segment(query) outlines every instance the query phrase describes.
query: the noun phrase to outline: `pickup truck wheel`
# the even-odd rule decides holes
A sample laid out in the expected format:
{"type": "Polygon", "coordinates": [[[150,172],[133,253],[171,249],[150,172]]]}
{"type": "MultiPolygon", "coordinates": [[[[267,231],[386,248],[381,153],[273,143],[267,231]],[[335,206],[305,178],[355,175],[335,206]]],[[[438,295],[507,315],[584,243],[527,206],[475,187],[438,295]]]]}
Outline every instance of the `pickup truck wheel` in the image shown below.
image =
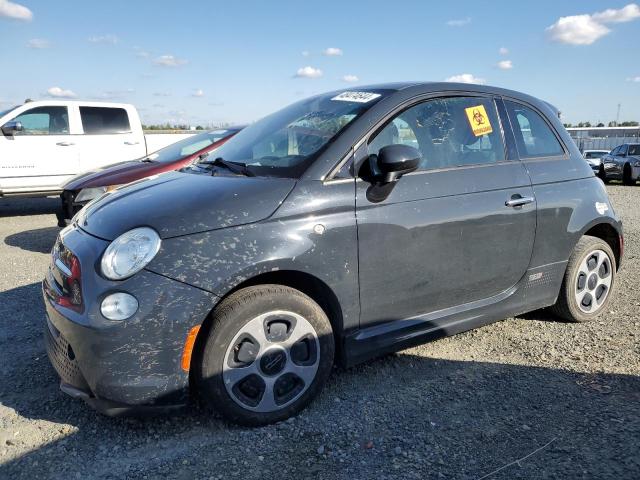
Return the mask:
{"type": "Polygon", "coordinates": [[[623,184],[625,185],[632,186],[636,184],[636,179],[632,177],[632,170],[631,165],[627,163],[627,164],[624,165],[623,172],[623,184]]]}
{"type": "Polygon", "coordinates": [[[613,252],[607,243],[598,238],[590,236],[583,236],[577,244],[569,260],[557,302],[550,308],[554,313],[563,319],[575,322],[587,322],[592,320],[604,311],[610,299],[615,282],[616,272],[616,261],[613,252]]]}
{"type": "Polygon", "coordinates": [[[199,396],[206,405],[219,412],[232,422],[249,426],[265,425],[283,420],[300,412],[320,391],[333,367],[334,343],[331,325],[324,311],[309,297],[295,289],[277,285],[258,285],[239,290],[225,299],[215,311],[203,351],[197,378],[199,396]]]}

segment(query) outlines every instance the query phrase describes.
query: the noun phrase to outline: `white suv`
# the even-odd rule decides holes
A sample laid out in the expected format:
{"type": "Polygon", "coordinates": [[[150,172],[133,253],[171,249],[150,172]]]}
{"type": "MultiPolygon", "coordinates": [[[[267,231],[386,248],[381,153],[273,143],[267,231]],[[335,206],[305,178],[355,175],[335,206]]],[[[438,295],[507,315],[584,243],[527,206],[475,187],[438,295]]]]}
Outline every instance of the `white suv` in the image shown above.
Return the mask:
{"type": "Polygon", "coordinates": [[[132,105],[97,102],[63,101],[33,101],[0,113],[0,196],[15,195],[51,195],[61,191],[61,186],[71,177],[82,172],[118,162],[132,160],[147,155],[145,140],[137,111],[132,105]]]}

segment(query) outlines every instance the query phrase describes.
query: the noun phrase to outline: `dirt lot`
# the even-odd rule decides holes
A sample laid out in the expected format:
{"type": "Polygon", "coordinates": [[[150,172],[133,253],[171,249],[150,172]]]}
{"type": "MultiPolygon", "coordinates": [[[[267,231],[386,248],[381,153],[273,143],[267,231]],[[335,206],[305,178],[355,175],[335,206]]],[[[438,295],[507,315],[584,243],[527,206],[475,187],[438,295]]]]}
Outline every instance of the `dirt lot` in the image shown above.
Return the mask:
{"type": "Polygon", "coordinates": [[[195,409],[169,417],[141,419],[112,419],[103,417],[59,391],[57,377],[48,362],[41,339],[44,313],[39,287],[57,231],[53,211],[57,204],[56,199],[0,200],[0,479],[75,478],[300,478],[345,479],[400,478],[512,479],[516,478],[605,479],[640,479],[640,188],[616,185],[608,187],[614,204],[625,222],[627,249],[615,299],[601,321],[586,326],[556,322],[544,311],[506,320],[481,329],[399,353],[346,371],[336,371],[320,398],[299,417],[281,424],[253,430],[234,427],[195,409]]]}

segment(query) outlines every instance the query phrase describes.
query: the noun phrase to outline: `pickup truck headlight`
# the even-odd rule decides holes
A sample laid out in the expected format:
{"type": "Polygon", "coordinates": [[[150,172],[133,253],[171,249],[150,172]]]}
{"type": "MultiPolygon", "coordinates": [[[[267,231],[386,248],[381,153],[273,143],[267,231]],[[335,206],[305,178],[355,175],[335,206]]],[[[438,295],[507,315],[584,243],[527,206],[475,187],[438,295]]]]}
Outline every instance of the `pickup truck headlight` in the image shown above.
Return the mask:
{"type": "Polygon", "coordinates": [[[107,248],[102,256],[101,265],[102,274],[107,278],[113,280],[121,280],[130,277],[144,268],[155,256],[160,248],[161,240],[156,231],[147,227],[140,227],[131,230],[117,237],[107,248]]]}

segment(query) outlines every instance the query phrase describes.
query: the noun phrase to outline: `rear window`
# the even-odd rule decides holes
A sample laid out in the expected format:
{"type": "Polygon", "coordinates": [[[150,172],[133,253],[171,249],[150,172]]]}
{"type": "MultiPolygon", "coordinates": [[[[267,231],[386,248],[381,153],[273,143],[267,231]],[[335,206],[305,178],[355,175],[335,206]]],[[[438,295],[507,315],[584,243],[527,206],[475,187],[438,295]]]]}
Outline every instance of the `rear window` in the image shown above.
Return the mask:
{"type": "Polygon", "coordinates": [[[564,150],[551,128],[541,115],[532,109],[522,104],[506,100],[505,103],[514,133],[520,157],[527,158],[558,156],[564,155],[564,150]]]}
{"type": "Polygon", "coordinates": [[[129,120],[126,110],[121,108],[99,107],[80,107],[80,113],[84,131],[85,134],[110,134],[127,133],[131,131],[129,120]]]}

